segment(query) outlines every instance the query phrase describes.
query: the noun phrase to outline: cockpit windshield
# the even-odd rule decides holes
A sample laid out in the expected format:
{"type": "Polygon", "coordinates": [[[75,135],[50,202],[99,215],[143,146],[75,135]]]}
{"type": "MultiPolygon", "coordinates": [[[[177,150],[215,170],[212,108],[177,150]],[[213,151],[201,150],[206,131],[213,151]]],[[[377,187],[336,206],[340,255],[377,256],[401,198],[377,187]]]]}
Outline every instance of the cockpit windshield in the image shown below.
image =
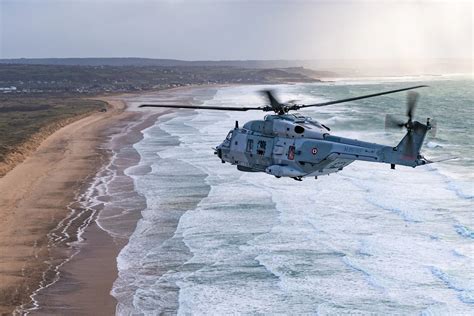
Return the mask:
{"type": "Polygon", "coordinates": [[[230,141],[232,137],[233,133],[233,131],[230,131],[227,136],[226,139],[226,140],[230,141]]]}
{"type": "Polygon", "coordinates": [[[310,117],[307,117],[306,119],[306,123],[310,125],[314,126],[318,128],[323,128],[323,127],[319,122],[315,121],[310,117]]]}

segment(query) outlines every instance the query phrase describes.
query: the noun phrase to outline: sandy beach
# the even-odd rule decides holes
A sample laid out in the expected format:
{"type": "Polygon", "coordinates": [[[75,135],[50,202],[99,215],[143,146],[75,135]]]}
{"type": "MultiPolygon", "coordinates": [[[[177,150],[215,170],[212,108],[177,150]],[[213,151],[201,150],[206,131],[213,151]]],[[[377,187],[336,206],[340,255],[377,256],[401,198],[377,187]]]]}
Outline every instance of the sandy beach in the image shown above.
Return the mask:
{"type": "MultiPolygon", "coordinates": [[[[140,131],[153,123],[159,115],[168,112],[162,110],[146,113],[126,110],[126,101],[130,94],[103,98],[110,105],[106,113],[94,113],[62,128],[46,139],[32,155],[0,179],[0,224],[3,228],[0,232],[0,314],[28,312],[35,315],[44,315],[69,313],[78,314],[114,315],[117,301],[110,295],[111,287],[117,276],[116,261],[117,254],[127,241],[127,235],[133,231],[144,204],[137,196],[137,208],[129,211],[122,220],[125,234],[120,236],[105,232],[96,222],[102,207],[84,208],[80,202],[85,199],[84,193],[96,177],[97,173],[110,161],[111,150],[126,149],[115,171],[123,177],[123,191],[133,192],[133,180],[123,175],[125,169],[139,160],[138,154],[134,153],[132,147],[142,136],[140,131]],[[112,136],[121,134],[112,141],[112,136]]],[[[186,103],[191,100],[188,87],[168,90],[157,93],[162,101],[186,103]]]]}
{"type": "Polygon", "coordinates": [[[103,140],[103,131],[120,121],[132,119],[137,114],[124,112],[125,106],[123,102],[109,102],[110,108],[106,113],[95,113],[62,128],[46,139],[32,155],[0,179],[0,224],[2,228],[0,232],[0,313],[9,313],[18,306],[29,302],[29,296],[43,280],[53,278],[52,272],[43,276],[43,272],[48,270],[49,265],[54,264],[56,247],[50,247],[48,235],[69,212],[68,207],[76,195],[95,173],[107,158],[104,152],[99,149],[99,145],[103,140]]]}
{"type": "MultiPolygon", "coordinates": [[[[35,293],[33,298],[40,307],[31,311],[32,315],[43,315],[60,314],[64,312],[85,315],[111,315],[115,314],[116,301],[110,294],[111,287],[117,276],[116,258],[121,248],[126,244],[128,234],[120,235],[112,235],[99,226],[97,220],[101,213],[107,211],[101,204],[90,208],[91,214],[89,224],[84,230],[80,237],[80,242],[69,244],[66,248],[62,247],[60,250],[65,251],[67,256],[62,256],[67,260],[58,268],[59,276],[52,285],[41,289],[35,293]],[[72,258],[66,257],[74,252],[72,258]]],[[[118,120],[115,124],[105,131],[103,137],[105,141],[107,152],[125,150],[126,154],[113,160],[124,159],[118,162],[119,166],[116,171],[124,190],[130,195],[134,194],[133,180],[124,175],[124,171],[130,164],[138,162],[139,156],[133,153],[132,145],[141,138],[140,131],[154,122],[159,114],[147,115],[134,112],[127,112],[135,115],[118,120]],[[121,134],[114,135],[124,130],[121,134]],[[114,140],[110,141],[113,135],[114,140]],[[127,129],[131,124],[131,128],[127,129]]],[[[124,221],[128,223],[132,232],[140,216],[140,212],[144,207],[144,202],[140,202],[135,209],[119,210],[130,214],[124,221]]],[[[84,195],[75,200],[83,201],[91,196],[84,195]]],[[[56,258],[61,258],[61,253],[56,253],[56,258]]],[[[123,102],[108,99],[107,102],[123,102]]],[[[88,185],[79,192],[84,193],[88,185]]],[[[75,209],[81,209],[80,205],[75,209]]],[[[107,161],[111,160],[109,155],[107,161]]],[[[134,197],[139,199],[139,195],[134,197]]]]}

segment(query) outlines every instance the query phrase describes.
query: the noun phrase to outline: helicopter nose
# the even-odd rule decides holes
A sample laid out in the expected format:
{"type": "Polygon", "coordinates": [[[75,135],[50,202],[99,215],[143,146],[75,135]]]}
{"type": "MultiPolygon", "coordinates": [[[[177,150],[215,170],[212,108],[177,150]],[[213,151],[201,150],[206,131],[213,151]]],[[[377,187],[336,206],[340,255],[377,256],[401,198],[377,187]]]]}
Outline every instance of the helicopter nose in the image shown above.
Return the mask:
{"type": "Polygon", "coordinates": [[[215,150],[214,153],[216,155],[220,158],[222,158],[222,150],[220,145],[218,146],[213,150],[215,150]]]}

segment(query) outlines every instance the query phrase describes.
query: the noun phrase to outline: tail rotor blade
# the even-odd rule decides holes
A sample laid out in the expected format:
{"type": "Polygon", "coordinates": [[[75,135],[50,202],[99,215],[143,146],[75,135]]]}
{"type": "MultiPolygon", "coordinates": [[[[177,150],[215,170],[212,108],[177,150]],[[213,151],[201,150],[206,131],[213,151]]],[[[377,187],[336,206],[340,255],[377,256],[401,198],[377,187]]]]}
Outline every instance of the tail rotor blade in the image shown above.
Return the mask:
{"type": "Polygon", "coordinates": [[[417,92],[413,91],[409,91],[407,94],[407,115],[409,119],[409,121],[412,121],[414,114],[414,112],[419,95],[417,92]]]}
{"type": "Polygon", "coordinates": [[[401,120],[392,115],[388,114],[387,114],[385,118],[385,128],[386,130],[393,129],[401,129],[404,125],[405,127],[405,122],[404,122],[401,120]]]}

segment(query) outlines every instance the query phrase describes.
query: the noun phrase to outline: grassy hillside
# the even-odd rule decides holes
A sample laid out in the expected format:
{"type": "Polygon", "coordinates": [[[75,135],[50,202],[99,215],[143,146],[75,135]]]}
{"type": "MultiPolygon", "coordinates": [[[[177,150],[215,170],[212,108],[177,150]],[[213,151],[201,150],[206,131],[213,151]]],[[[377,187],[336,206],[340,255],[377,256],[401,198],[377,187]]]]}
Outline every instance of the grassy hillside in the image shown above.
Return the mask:
{"type": "Polygon", "coordinates": [[[11,95],[0,95],[0,177],[9,169],[7,165],[14,164],[22,160],[33,150],[39,145],[41,141],[62,126],[81,116],[93,111],[98,111],[104,107],[105,103],[100,101],[77,98],[66,98],[59,96],[52,96],[30,97],[11,95]]]}
{"type": "Polygon", "coordinates": [[[227,67],[165,67],[157,66],[147,67],[125,66],[92,66],[46,65],[0,64],[0,87],[16,87],[16,92],[33,93],[41,92],[82,93],[121,92],[138,91],[176,86],[210,84],[243,83],[252,84],[294,82],[314,82],[318,80],[308,75],[303,68],[281,69],[254,69],[227,67]]]}

